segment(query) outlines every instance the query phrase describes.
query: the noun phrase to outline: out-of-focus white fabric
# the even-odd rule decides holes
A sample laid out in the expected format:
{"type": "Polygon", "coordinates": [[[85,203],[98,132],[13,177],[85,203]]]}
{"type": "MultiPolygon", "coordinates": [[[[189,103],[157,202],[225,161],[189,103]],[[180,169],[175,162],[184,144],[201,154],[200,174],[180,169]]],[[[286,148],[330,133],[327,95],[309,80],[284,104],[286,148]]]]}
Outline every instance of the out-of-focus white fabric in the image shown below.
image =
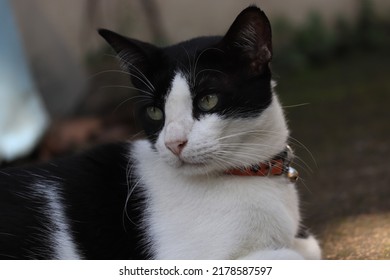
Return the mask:
{"type": "Polygon", "coordinates": [[[0,88],[0,161],[10,161],[28,154],[34,148],[47,127],[49,119],[36,88],[28,67],[21,41],[19,35],[8,0],[0,0],[0,88]]]}

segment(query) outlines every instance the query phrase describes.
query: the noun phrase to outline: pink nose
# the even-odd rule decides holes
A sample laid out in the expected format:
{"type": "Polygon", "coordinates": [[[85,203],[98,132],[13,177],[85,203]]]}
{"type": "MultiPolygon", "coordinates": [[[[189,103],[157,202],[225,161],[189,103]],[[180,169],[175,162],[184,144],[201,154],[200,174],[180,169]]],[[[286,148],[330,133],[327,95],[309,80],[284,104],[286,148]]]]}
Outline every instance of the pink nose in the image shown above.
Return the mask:
{"type": "Polygon", "coordinates": [[[166,147],[174,154],[178,156],[181,153],[185,146],[187,142],[187,140],[176,140],[174,141],[170,141],[165,143],[166,147]]]}

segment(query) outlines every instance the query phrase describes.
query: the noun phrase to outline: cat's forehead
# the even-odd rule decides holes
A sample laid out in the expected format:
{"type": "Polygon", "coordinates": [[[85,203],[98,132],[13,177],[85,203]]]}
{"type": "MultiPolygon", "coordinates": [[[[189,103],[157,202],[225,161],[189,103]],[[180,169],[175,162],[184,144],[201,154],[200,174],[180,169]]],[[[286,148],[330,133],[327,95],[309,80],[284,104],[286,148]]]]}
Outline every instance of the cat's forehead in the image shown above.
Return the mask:
{"type": "Polygon", "coordinates": [[[174,77],[170,88],[166,97],[165,104],[165,113],[166,121],[168,122],[176,120],[185,118],[185,116],[189,114],[192,115],[192,96],[190,88],[188,81],[182,73],[177,72],[174,77]]]}
{"type": "MultiPolygon", "coordinates": [[[[205,66],[205,63],[209,64],[213,64],[210,58],[211,53],[218,51],[218,42],[220,41],[220,37],[200,37],[171,46],[163,49],[164,56],[166,57],[167,61],[170,65],[171,69],[173,69],[172,76],[174,76],[176,72],[181,72],[186,74],[198,72],[201,68],[205,66]]],[[[210,66],[214,67],[217,65],[211,65],[210,66]]]]}
{"type": "Polygon", "coordinates": [[[220,41],[220,37],[201,37],[187,41],[162,49],[162,55],[163,67],[155,68],[154,76],[157,77],[157,83],[164,85],[163,90],[159,92],[160,97],[166,99],[167,95],[171,92],[172,88],[175,84],[175,81],[179,76],[181,80],[186,82],[192,96],[193,97],[205,87],[210,87],[213,81],[211,77],[216,73],[222,73],[218,70],[221,66],[221,63],[216,62],[216,52],[221,53],[221,52],[218,48],[218,42],[220,41]]]}
{"type": "Polygon", "coordinates": [[[169,58],[173,62],[179,63],[179,65],[184,65],[189,66],[189,64],[195,63],[194,59],[199,58],[199,54],[211,49],[215,49],[218,43],[222,38],[218,36],[214,36],[212,37],[199,37],[170,46],[163,49],[164,52],[169,58]]]}

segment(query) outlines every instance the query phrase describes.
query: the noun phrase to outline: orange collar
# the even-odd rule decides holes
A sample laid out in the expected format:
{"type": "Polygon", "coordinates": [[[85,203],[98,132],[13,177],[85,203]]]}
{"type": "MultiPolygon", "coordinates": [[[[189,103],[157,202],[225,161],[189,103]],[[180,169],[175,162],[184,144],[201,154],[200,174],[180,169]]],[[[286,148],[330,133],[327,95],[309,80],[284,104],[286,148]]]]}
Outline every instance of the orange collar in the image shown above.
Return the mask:
{"type": "Polygon", "coordinates": [[[225,173],[230,175],[245,176],[262,176],[277,175],[281,175],[285,173],[285,165],[284,160],[279,158],[280,159],[273,159],[268,162],[264,163],[256,164],[248,167],[232,169],[226,171],[225,173]]]}
{"type": "Polygon", "coordinates": [[[290,165],[293,155],[291,148],[288,145],[285,150],[270,160],[266,162],[264,162],[247,167],[236,168],[225,171],[225,174],[229,175],[244,176],[276,176],[285,175],[289,178],[291,182],[295,182],[298,178],[298,172],[293,168],[290,165]]]}

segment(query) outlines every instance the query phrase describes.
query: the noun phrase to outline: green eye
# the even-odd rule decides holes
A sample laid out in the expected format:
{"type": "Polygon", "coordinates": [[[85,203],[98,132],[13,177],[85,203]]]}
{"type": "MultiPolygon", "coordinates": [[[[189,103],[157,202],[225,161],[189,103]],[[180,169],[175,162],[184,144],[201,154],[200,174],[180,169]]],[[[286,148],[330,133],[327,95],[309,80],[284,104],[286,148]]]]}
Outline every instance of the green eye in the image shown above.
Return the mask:
{"type": "Polygon", "coordinates": [[[211,110],[217,105],[218,101],[218,96],[215,94],[211,94],[203,97],[199,100],[198,105],[201,110],[207,112],[211,110]]]}
{"type": "Polygon", "coordinates": [[[159,121],[163,119],[163,114],[162,110],[157,107],[153,106],[149,106],[151,107],[147,107],[146,111],[149,118],[155,121],[159,121]]]}

